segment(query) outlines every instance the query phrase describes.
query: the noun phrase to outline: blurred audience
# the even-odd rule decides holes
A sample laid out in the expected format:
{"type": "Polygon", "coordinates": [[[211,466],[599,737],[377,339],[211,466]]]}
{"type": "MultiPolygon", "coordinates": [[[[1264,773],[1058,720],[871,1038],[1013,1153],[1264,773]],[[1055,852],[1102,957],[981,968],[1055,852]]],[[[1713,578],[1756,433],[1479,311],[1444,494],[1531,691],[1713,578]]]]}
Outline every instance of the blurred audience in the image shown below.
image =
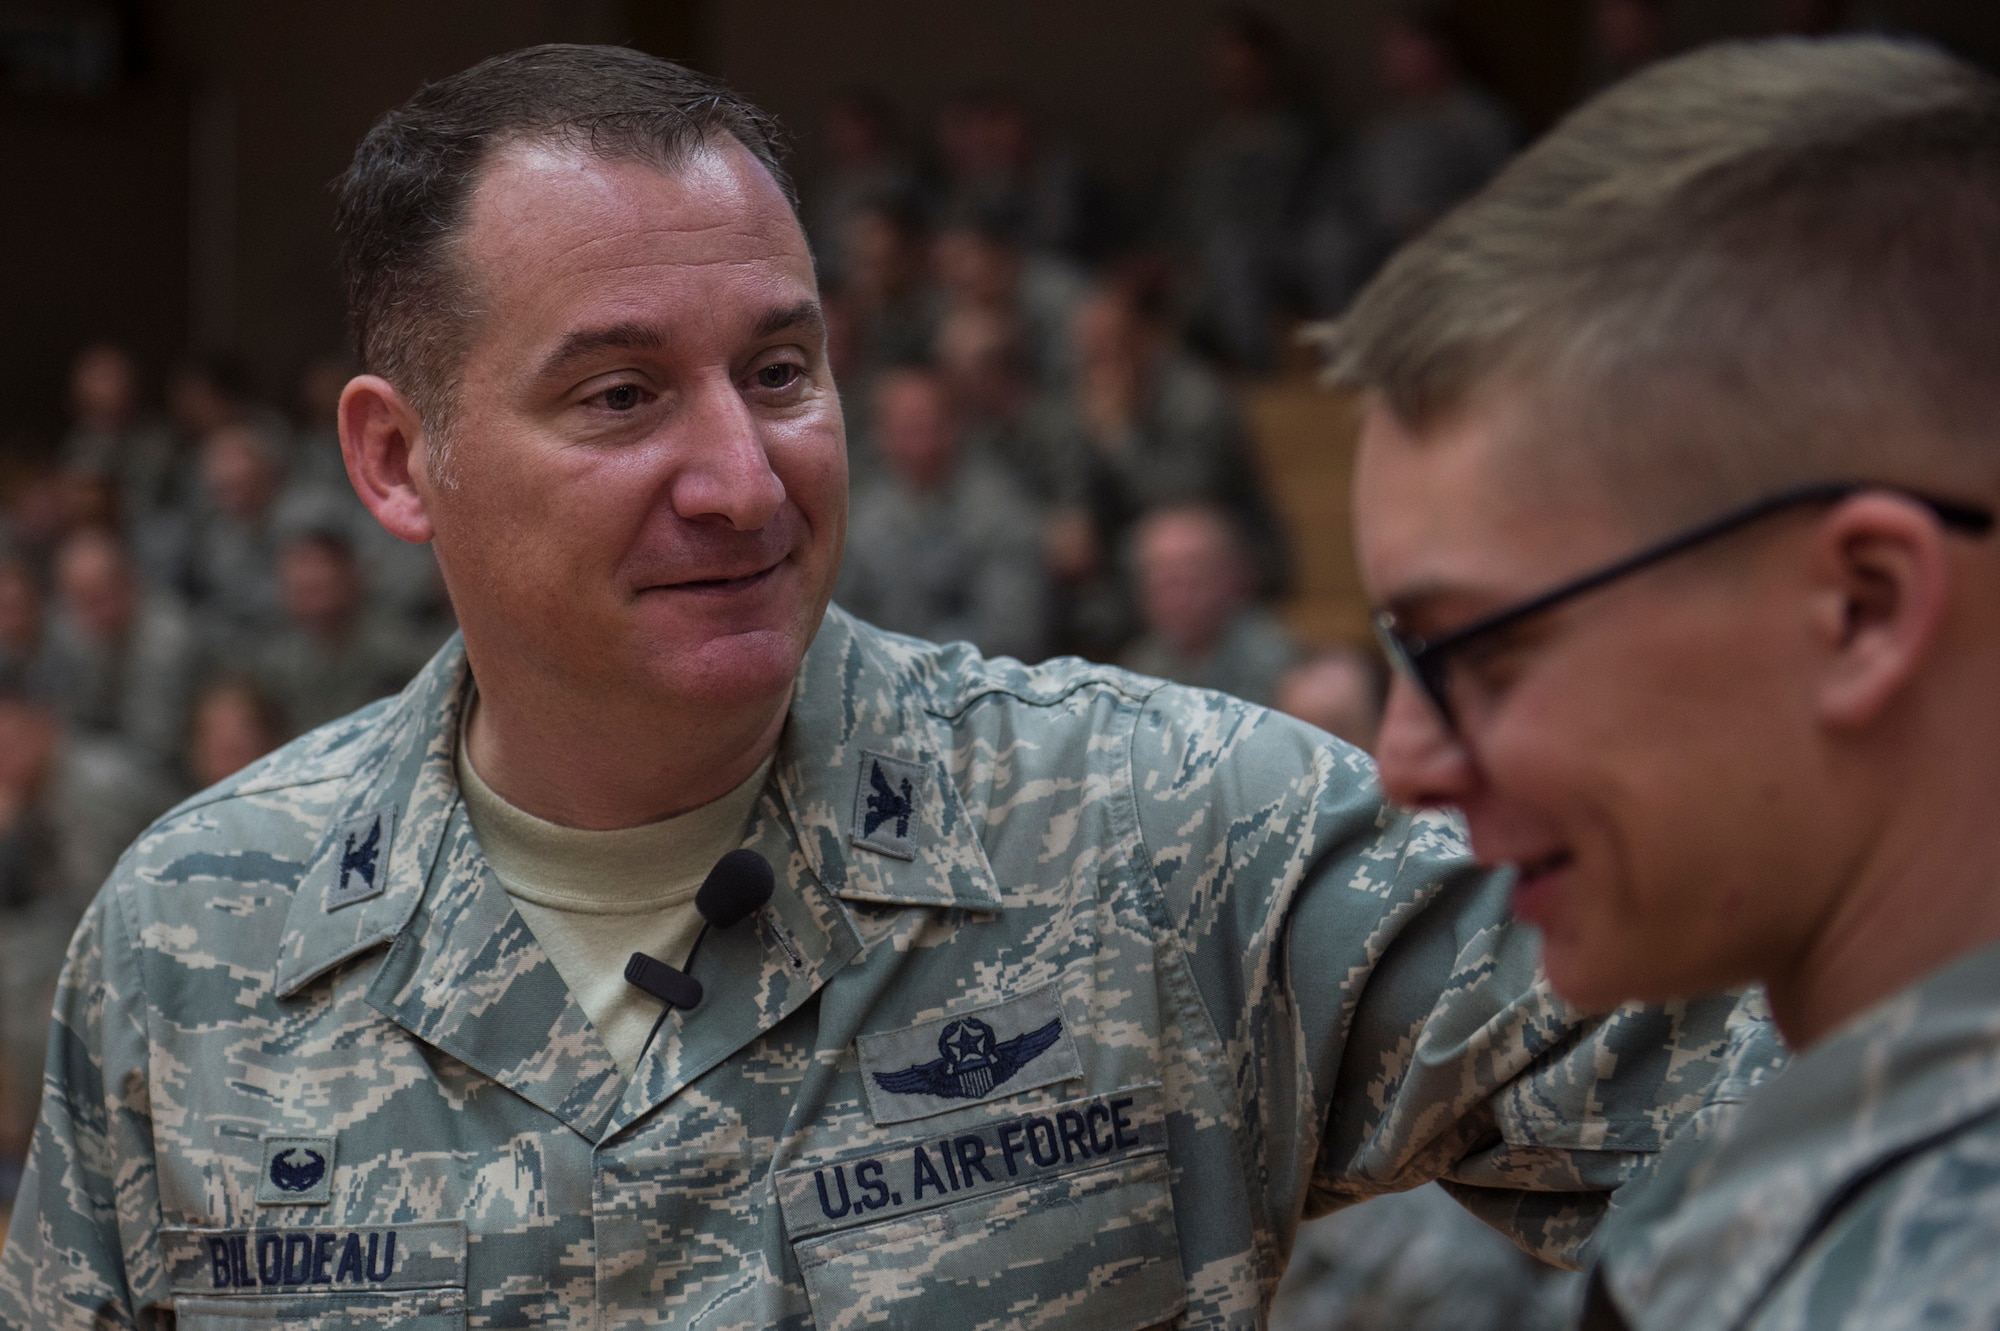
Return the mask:
{"type": "Polygon", "coordinates": [[[1518,132],[1500,104],[1467,77],[1460,43],[1451,24],[1434,10],[1394,13],[1381,23],[1377,48],[1378,77],[1390,105],[1364,127],[1354,150],[1354,186],[1363,221],[1387,247],[1394,247],[1423,229],[1490,179],[1518,146],[1518,132]]]}
{"type": "Polygon", "coordinates": [[[934,269],[946,312],[979,310],[1011,320],[1021,330],[1028,366],[1043,387],[1058,388],[1069,378],[1073,359],[1070,347],[1070,324],[1085,290],[1085,281],[1073,265],[1047,254],[1028,252],[1000,221],[970,210],[948,214],[933,243],[934,269]]]}
{"type": "Polygon", "coordinates": [[[942,376],[927,368],[904,367],[887,372],[876,382],[872,418],[884,473],[853,493],[846,555],[836,596],[844,607],[881,627],[938,641],[969,640],[986,653],[1038,660],[1045,654],[1049,636],[1049,596],[1040,554],[1037,511],[1018,485],[1000,467],[965,452],[962,424],[942,376]]]}
{"type": "Polygon", "coordinates": [[[55,982],[70,937],[95,892],[129,842],[176,799],[177,790],[152,766],[114,736],[88,733],[64,723],[52,707],[21,692],[0,689],[0,1066],[0,1155],[18,1160],[38,1101],[55,982]]]}
{"type": "Polygon", "coordinates": [[[70,473],[102,479],[115,488],[121,511],[137,523],[172,503],[177,453],[173,433],[165,421],[144,411],[138,370],[128,352],[108,343],[87,347],[74,361],[70,382],[71,429],[61,445],[61,462],[70,473]]]}
{"type": "Polygon", "coordinates": [[[1245,540],[1232,514],[1212,504],[1159,508],[1139,521],[1133,543],[1144,632],[1125,652],[1123,663],[1134,670],[1192,686],[1217,690],[1265,705],[1275,702],[1279,680],[1298,655],[1298,647],[1272,614],[1254,602],[1255,577],[1245,540]]]}
{"type": "Polygon", "coordinates": [[[1056,509],[1047,528],[1049,568],[1061,586],[1064,645],[1085,655],[1111,658],[1135,627],[1126,544],[1135,523],[1154,508],[1189,503],[1211,503],[1230,513],[1249,544],[1255,591],[1272,591],[1284,578],[1284,542],[1263,488],[1236,397],[1218,375],[1188,352],[1175,338],[1158,285],[1142,281],[1102,283],[1079,307],[1073,326],[1078,365],[1074,384],[1048,414],[1041,429],[1054,476],[1056,509]]]}
{"type": "Polygon", "coordinates": [[[920,193],[916,168],[899,143],[895,114],[887,99],[868,90],[849,90],[832,99],[821,116],[820,131],[823,159],[804,207],[804,219],[822,287],[838,291],[848,274],[848,239],[855,216],[874,203],[888,199],[914,200],[920,193]]]}
{"type": "Polygon", "coordinates": [[[1207,64],[1220,115],[1190,149],[1181,185],[1181,228],[1189,259],[1192,291],[1191,330],[1196,340],[1232,364],[1256,371],[1269,371],[1276,363],[1276,324],[1291,288],[1293,236],[1308,179],[1321,145],[1316,125],[1304,110],[1290,74],[1290,57],[1282,34],[1268,19],[1249,9],[1225,14],[1211,34],[1207,64]]]}
{"type": "Polygon", "coordinates": [[[26,561],[15,554],[0,552],[0,690],[19,691],[45,696],[51,684],[50,661],[45,649],[45,607],[41,586],[26,561]]]}
{"type": "Polygon", "coordinates": [[[1084,260],[1100,257],[1115,239],[1116,223],[1110,199],[1101,184],[1085,172],[1072,153],[1041,143],[1031,112],[1019,99],[999,90],[986,90],[948,101],[939,111],[936,138],[943,169],[941,214],[984,217],[1014,244],[1030,254],[1084,260]]]}
{"type": "Polygon", "coordinates": [[[854,208],[843,233],[842,285],[830,294],[830,350],[849,425],[849,435],[856,477],[867,475],[876,461],[865,448],[867,409],[873,379],[888,367],[922,361],[929,356],[939,320],[941,297],[930,280],[923,224],[914,199],[891,195],[872,198],[854,208]]]}

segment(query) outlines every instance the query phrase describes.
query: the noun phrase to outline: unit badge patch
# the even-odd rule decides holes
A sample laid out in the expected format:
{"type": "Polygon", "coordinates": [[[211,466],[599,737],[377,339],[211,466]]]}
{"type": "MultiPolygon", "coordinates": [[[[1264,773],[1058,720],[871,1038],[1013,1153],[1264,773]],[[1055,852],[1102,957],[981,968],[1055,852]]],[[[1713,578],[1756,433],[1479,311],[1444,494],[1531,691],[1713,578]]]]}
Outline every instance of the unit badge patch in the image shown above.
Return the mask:
{"type": "Polygon", "coordinates": [[[334,881],[325,894],[325,909],[328,913],[380,895],[385,887],[394,823],[394,809],[385,808],[346,822],[335,829],[328,854],[338,858],[334,881]]]}
{"type": "Polygon", "coordinates": [[[885,1034],[861,1036],[857,1043],[872,1117],[876,1123],[894,1123],[928,1116],[1000,1093],[1007,1094],[1081,1076],[1080,1062],[1053,985],[1020,998],[885,1034]]]}
{"type": "Polygon", "coordinates": [[[929,773],[922,764],[864,750],[860,758],[861,779],[857,791],[853,841],[857,845],[905,860],[915,858],[915,837],[929,773]]]}
{"type": "Polygon", "coordinates": [[[263,1169],[258,1182],[256,1200],[259,1205],[322,1205],[329,1202],[335,1154],[335,1139],[331,1137],[269,1136],[263,1138],[263,1169]]]}

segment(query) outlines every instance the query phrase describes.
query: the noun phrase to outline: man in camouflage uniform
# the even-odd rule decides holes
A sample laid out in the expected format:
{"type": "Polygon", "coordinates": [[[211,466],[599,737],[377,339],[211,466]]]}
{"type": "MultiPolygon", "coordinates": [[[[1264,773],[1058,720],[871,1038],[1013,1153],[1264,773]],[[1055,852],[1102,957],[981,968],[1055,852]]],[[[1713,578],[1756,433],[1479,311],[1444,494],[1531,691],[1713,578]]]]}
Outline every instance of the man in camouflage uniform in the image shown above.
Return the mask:
{"type": "Polygon", "coordinates": [[[1716,47],[1640,74],[1574,115],[1463,210],[1392,261],[1337,334],[1337,377],[1370,394],[1356,483],[1360,546],[1386,646],[1403,666],[1377,747],[1385,789],[1404,804],[1462,807],[1480,857],[1520,865],[1516,909],[1543,927],[1545,967],[1558,993],[1582,1004],[1653,1000],[1758,980],[1796,1059],[1711,1138],[1675,1143],[1652,1185],[1605,1227],[1584,1317],[1589,1328],[1991,1331],[2000,1317],[2000,842],[1992,816],[2000,788],[2000,566],[1993,529],[2000,474],[1993,334],[2000,315],[2000,83],[1935,51],[1873,39],[1716,47]]]}
{"type": "Polygon", "coordinates": [[[827,606],[844,522],[843,444],[808,256],[755,112],[704,78],[617,48],[535,48],[430,87],[370,133],[344,186],[339,220],[367,364],[342,401],[343,446],[359,493],[390,531],[435,543],[464,630],[400,696],[316,731],[168,815],[130,850],[76,937],[59,1004],[44,1114],[0,1277],[4,1326],[1003,1327],[1256,1326],[1302,1215],[1434,1179],[1548,1259],[1572,1262],[1606,1201],[1678,1127],[1724,1113],[1715,1077],[1734,1035],[1727,999],[1580,1018],[1540,981],[1532,937],[1508,922],[1506,880],[1478,871],[1446,819],[1387,809],[1360,752],[1243,703],[1072,661],[1034,669],[882,634],[827,606]],[[521,912],[474,827],[474,799],[570,837],[642,831],[751,789],[741,840],[777,868],[770,905],[700,950],[701,1005],[672,1011],[630,1062],[521,912]]]}

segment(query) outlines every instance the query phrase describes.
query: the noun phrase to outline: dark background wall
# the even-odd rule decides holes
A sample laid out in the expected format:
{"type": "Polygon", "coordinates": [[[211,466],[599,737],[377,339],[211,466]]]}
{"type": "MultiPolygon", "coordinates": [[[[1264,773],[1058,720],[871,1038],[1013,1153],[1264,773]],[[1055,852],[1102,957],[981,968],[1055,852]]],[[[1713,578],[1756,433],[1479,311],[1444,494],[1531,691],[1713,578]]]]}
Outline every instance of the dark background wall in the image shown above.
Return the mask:
{"type": "MultiPolygon", "coordinates": [[[[490,54],[542,40],[627,41],[719,73],[780,115],[799,137],[799,169],[811,173],[817,109],[835,90],[878,87],[918,124],[948,95],[985,84],[1010,88],[1043,113],[1048,129],[1143,204],[1159,199],[1181,149],[1209,111],[1199,54],[1212,0],[596,0],[0,0],[0,70],[19,35],[53,14],[56,28],[82,14],[115,19],[121,76],[81,90],[0,88],[0,451],[45,447],[59,428],[63,369],[76,348],[95,336],[128,342],[157,374],[191,346],[237,350],[278,394],[305,360],[341,344],[341,301],[330,252],[328,186],[369,124],[421,84],[490,54]]],[[[1531,129],[1543,126],[1570,102],[1584,74],[1585,0],[1459,0],[1455,5],[1482,72],[1531,129]]],[[[1323,100],[1338,115],[1357,112],[1367,102],[1370,31],[1395,0],[1272,0],[1260,7],[1294,35],[1323,100]]],[[[1991,0],[1900,0],[1896,13],[1975,50],[2000,50],[2000,5],[1991,0]]],[[[1766,0],[1678,0],[1677,24],[1682,41],[1763,26],[1766,0]]]]}

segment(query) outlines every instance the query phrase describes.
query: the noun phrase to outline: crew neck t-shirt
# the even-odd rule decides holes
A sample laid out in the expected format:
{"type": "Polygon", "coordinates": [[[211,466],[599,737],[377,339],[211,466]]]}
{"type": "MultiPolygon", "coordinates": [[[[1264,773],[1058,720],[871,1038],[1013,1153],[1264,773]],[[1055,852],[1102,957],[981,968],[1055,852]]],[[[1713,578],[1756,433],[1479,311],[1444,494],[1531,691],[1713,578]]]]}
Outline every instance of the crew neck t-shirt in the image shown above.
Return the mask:
{"type": "Polygon", "coordinates": [[[469,706],[456,753],[457,776],[469,819],[493,871],[625,1076],[631,1077],[662,1007],[659,1000],[626,982],[623,972],[632,951],[641,951],[677,967],[683,964],[702,926],[694,896],[717,859],[740,846],[748,821],[772,765],[769,758],[745,782],[711,803],[667,819],[620,830],[585,830],[554,824],[511,805],[483,780],[470,759],[466,740],[471,712],[469,706]]]}

